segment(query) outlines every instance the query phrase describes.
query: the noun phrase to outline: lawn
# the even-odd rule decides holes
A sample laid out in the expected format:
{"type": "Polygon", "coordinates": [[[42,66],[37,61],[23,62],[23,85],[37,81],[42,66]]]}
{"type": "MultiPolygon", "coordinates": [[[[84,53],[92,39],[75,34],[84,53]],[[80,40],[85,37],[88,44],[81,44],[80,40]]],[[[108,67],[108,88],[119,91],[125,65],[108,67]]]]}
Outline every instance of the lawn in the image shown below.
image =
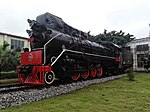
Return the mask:
{"type": "Polygon", "coordinates": [[[16,79],[6,79],[0,80],[0,87],[10,85],[19,84],[17,77],[16,79]]]}
{"type": "Polygon", "coordinates": [[[5,109],[1,109],[0,112],[150,112],[150,74],[136,74],[135,79],[135,81],[128,81],[126,77],[117,80],[106,82],[107,83],[97,84],[91,85],[87,87],[86,88],[71,92],[70,93],[46,99],[40,101],[27,104],[20,106],[13,107],[5,109]]]}

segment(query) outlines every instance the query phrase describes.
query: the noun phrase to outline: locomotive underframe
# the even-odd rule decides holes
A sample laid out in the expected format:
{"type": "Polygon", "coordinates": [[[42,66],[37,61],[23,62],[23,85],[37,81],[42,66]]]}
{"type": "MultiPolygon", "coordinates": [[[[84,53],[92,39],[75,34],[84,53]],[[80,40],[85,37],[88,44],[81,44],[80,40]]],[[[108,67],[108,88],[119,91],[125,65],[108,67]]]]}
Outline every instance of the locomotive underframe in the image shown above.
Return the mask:
{"type": "MultiPolygon", "coordinates": [[[[50,62],[45,65],[39,64],[41,65],[31,65],[33,64],[27,65],[22,65],[18,67],[19,75],[18,73],[19,82],[23,83],[23,84],[42,85],[46,83],[47,84],[51,84],[55,79],[56,78],[61,78],[66,77],[71,78],[74,80],[78,80],[81,76],[83,79],[87,79],[90,75],[91,78],[99,77],[103,74],[101,73],[106,73],[106,71],[110,73],[115,70],[115,67],[118,66],[118,63],[114,57],[103,56],[94,54],[87,53],[76,51],[66,49],[62,49],[64,50],[56,57],[54,61],[50,64],[50,62]],[[113,64],[115,63],[116,65],[113,64]]],[[[33,51],[28,54],[30,54],[36,51],[33,51]]]]}
{"type": "MultiPolygon", "coordinates": [[[[21,83],[26,84],[38,85],[42,85],[45,84],[44,79],[46,74],[48,73],[52,73],[51,67],[49,66],[44,66],[40,65],[42,66],[32,66],[31,71],[27,73],[28,72],[25,72],[19,71],[18,77],[18,81],[21,83]]],[[[21,66],[17,69],[21,69],[23,67],[21,66]]]]}

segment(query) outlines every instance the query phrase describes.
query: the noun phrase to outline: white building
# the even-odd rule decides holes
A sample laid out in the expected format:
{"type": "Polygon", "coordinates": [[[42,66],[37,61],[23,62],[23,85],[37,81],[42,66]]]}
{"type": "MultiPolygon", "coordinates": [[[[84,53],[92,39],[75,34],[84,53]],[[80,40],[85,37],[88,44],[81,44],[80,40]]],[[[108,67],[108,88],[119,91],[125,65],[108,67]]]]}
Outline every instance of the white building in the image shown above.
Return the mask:
{"type": "Polygon", "coordinates": [[[136,39],[127,44],[127,47],[128,45],[130,49],[133,54],[133,62],[134,60],[133,65],[133,69],[137,71],[142,71],[147,69],[144,69],[144,60],[149,58],[150,56],[150,37],[145,37],[147,38],[136,39]]]}
{"type": "Polygon", "coordinates": [[[0,46],[1,46],[7,43],[8,44],[10,45],[6,48],[11,49],[15,49],[19,50],[25,47],[28,48],[30,48],[30,45],[28,41],[28,38],[20,36],[12,35],[13,34],[4,33],[0,32],[0,46]]]}

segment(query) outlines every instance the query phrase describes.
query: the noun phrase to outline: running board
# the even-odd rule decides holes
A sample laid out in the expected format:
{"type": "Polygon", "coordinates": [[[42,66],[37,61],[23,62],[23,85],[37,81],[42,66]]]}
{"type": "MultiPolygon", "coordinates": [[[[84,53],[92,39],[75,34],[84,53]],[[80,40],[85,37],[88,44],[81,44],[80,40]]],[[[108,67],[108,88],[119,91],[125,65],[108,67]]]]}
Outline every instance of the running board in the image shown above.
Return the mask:
{"type": "Polygon", "coordinates": [[[113,57],[105,56],[94,54],[81,52],[80,51],[76,51],[67,49],[63,49],[63,50],[58,56],[55,60],[51,65],[52,67],[54,65],[65,52],[69,52],[79,54],[90,56],[98,57],[103,58],[111,59],[115,60],[115,58],[113,57]]]}

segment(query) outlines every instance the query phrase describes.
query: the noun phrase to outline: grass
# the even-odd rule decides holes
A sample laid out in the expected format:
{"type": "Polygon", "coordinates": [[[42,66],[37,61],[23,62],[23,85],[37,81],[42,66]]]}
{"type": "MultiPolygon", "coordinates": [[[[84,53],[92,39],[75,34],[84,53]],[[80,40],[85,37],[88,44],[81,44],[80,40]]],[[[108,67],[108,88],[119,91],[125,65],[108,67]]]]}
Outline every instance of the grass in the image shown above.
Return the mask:
{"type": "Polygon", "coordinates": [[[0,80],[0,87],[10,85],[18,84],[19,83],[17,78],[15,79],[6,79],[0,80]]]}
{"type": "Polygon", "coordinates": [[[13,71],[11,72],[0,72],[0,87],[3,86],[15,84],[19,83],[18,82],[18,73],[13,71]]]}
{"type": "Polygon", "coordinates": [[[1,109],[0,112],[150,112],[150,74],[139,74],[135,76],[135,81],[128,81],[127,77],[122,78],[118,80],[111,81],[104,83],[100,84],[96,84],[86,87],[86,88],[71,92],[67,94],[62,95],[46,99],[40,101],[27,104],[20,106],[12,107],[4,109],[1,109]]]}
{"type": "Polygon", "coordinates": [[[18,77],[18,73],[13,71],[9,72],[0,72],[0,79],[8,79],[17,78],[18,77]]]}

